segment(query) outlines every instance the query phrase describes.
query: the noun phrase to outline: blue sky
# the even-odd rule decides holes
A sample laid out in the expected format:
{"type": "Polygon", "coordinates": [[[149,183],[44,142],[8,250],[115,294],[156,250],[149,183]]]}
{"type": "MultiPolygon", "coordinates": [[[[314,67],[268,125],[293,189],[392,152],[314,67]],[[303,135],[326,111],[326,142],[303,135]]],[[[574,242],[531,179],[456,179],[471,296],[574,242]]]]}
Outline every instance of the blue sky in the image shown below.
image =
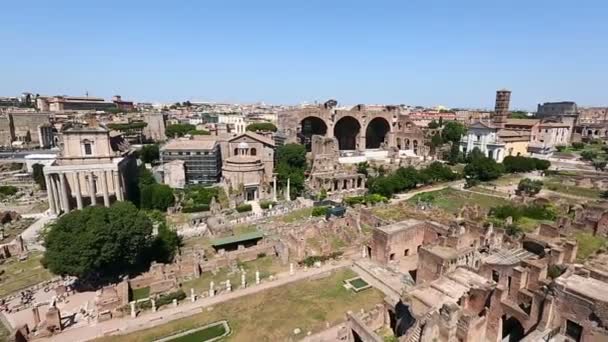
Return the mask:
{"type": "Polygon", "coordinates": [[[538,101],[573,100],[582,105],[608,105],[608,1],[515,0],[507,1],[356,1],[287,1],[27,1],[3,0],[0,26],[0,96],[14,95],[27,90],[43,94],[96,95],[106,97],[116,94],[138,101],[173,101],[194,100],[284,103],[289,104],[333,98],[344,104],[375,103],[442,105],[457,107],[492,107],[496,88],[512,89],[512,108],[534,109],[538,101]]]}

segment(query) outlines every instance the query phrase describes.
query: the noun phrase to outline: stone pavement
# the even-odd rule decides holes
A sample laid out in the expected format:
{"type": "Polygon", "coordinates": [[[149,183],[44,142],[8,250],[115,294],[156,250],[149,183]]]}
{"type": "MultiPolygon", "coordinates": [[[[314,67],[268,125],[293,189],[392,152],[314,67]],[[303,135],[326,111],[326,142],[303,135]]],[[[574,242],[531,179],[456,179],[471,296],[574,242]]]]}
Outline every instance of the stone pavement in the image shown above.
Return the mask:
{"type": "Polygon", "coordinates": [[[49,216],[45,214],[24,214],[23,217],[28,218],[37,218],[38,220],[36,221],[25,230],[23,232],[21,235],[28,249],[35,250],[44,251],[45,249],[38,241],[38,237],[43,227],[48,223],[55,219],[55,216],[49,216]]]}
{"type": "Polygon", "coordinates": [[[391,199],[390,202],[392,204],[408,200],[416,195],[423,193],[435,191],[445,189],[449,187],[462,187],[466,181],[462,180],[459,180],[457,181],[449,182],[440,184],[430,187],[417,190],[404,193],[396,194],[395,196],[396,198],[391,199]]]}
{"type": "Polygon", "coordinates": [[[154,312],[147,312],[135,318],[125,317],[111,320],[86,326],[74,327],[54,336],[39,340],[56,342],[71,341],[86,341],[109,335],[124,334],[140,330],[147,329],[196,314],[205,312],[205,308],[219,304],[226,301],[249,295],[298,281],[351,265],[352,260],[344,260],[324,265],[319,268],[311,268],[306,271],[299,270],[293,275],[289,275],[289,271],[277,274],[275,280],[263,282],[259,285],[255,285],[242,289],[238,289],[234,291],[200,299],[195,302],[190,302],[188,298],[177,307],[170,307],[154,312]]]}

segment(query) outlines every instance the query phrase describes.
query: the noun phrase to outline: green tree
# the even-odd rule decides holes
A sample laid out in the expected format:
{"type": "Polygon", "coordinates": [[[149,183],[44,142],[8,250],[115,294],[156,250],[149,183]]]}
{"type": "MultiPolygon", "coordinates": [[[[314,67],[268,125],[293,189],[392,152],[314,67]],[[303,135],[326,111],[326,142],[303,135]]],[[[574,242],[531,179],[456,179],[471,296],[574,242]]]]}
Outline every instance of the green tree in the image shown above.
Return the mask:
{"type": "Polygon", "coordinates": [[[443,118],[444,117],[440,116],[439,121],[438,123],[439,127],[443,127],[444,123],[443,122],[443,118]]]}
{"type": "Polygon", "coordinates": [[[452,142],[454,144],[458,144],[463,136],[467,131],[466,127],[462,124],[458,122],[454,121],[448,121],[444,126],[442,131],[442,135],[444,140],[452,142]]]}
{"type": "Polygon", "coordinates": [[[290,181],[290,193],[293,199],[299,194],[300,194],[304,187],[305,178],[304,173],[307,167],[306,160],[306,151],[305,146],[298,144],[286,144],[278,148],[277,155],[277,164],[275,168],[277,175],[277,180],[282,186],[286,186],[288,178],[290,181]]]}
{"type": "Polygon", "coordinates": [[[465,166],[464,172],[467,177],[481,181],[488,181],[496,179],[500,177],[504,171],[503,166],[492,159],[484,156],[478,156],[474,155],[471,159],[470,163],[465,166]]]}
{"type": "Polygon", "coordinates": [[[258,123],[253,123],[249,124],[246,128],[247,131],[258,132],[256,131],[271,132],[275,132],[277,131],[277,127],[272,123],[268,122],[256,122],[258,123]]]}
{"type": "Polygon", "coordinates": [[[461,162],[463,159],[462,152],[460,152],[459,145],[457,144],[452,144],[448,155],[446,158],[449,164],[454,165],[461,162]]]}
{"type": "Polygon", "coordinates": [[[32,166],[33,174],[33,178],[36,183],[37,183],[41,190],[46,190],[46,184],[43,170],[44,166],[44,165],[37,163],[32,166]]]}
{"type": "Polygon", "coordinates": [[[525,111],[512,111],[509,116],[510,118],[517,119],[527,119],[528,117],[527,112],[525,111]]]}
{"type": "Polygon", "coordinates": [[[181,137],[194,131],[196,131],[196,126],[195,126],[191,124],[171,124],[173,125],[168,125],[166,128],[166,136],[175,138],[177,137],[181,137]]]}
{"type": "Polygon", "coordinates": [[[362,162],[357,164],[357,173],[362,174],[363,174],[367,177],[369,173],[368,168],[369,170],[369,166],[368,162],[362,162]]]}
{"type": "Polygon", "coordinates": [[[433,153],[434,153],[439,146],[443,145],[444,142],[442,137],[440,133],[438,131],[436,134],[432,136],[430,144],[432,154],[433,153]]]}
{"type": "Polygon", "coordinates": [[[116,202],[109,208],[98,206],[73,211],[61,217],[51,227],[45,237],[44,243],[46,248],[43,260],[43,265],[55,274],[75,276],[83,280],[97,283],[112,280],[121,275],[140,270],[148,266],[151,245],[153,240],[152,233],[152,222],[146,215],[129,202],[116,202]]]}
{"type": "Polygon", "coordinates": [[[539,180],[532,180],[528,178],[527,178],[520,180],[517,190],[520,193],[524,194],[528,196],[533,196],[539,193],[541,190],[543,186],[543,182],[539,180]]]}
{"type": "Polygon", "coordinates": [[[427,126],[429,129],[436,129],[440,127],[439,123],[437,121],[433,119],[427,126]]]}
{"type": "Polygon", "coordinates": [[[154,209],[164,211],[175,203],[175,198],[172,189],[168,185],[155,183],[155,184],[142,185],[141,190],[141,209],[154,209]]]}
{"type": "Polygon", "coordinates": [[[590,161],[595,160],[593,159],[597,158],[597,152],[592,150],[585,150],[581,152],[581,157],[583,160],[590,161]]]}
{"type": "Polygon", "coordinates": [[[159,145],[157,144],[152,144],[148,145],[144,145],[141,150],[139,154],[141,160],[145,163],[152,163],[158,160],[159,160],[160,156],[159,145]]]}

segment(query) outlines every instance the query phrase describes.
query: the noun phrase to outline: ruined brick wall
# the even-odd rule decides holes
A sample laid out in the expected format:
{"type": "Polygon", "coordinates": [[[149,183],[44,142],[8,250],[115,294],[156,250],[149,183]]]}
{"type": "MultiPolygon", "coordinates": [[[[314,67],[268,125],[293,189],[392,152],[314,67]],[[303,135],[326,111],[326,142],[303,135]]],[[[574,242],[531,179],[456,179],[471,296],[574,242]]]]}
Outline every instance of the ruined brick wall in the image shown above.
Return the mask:
{"type": "Polygon", "coordinates": [[[418,252],[418,266],[416,276],[416,284],[419,284],[437,279],[444,273],[444,260],[428,251],[424,248],[420,248],[418,252]]]}
{"type": "Polygon", "coordinates": [[[0,116],[0,146],[10,146],[12,141],[14,140],[14,131],[13,131],[10,117],[7,113],[7,115],[4,115],[0,116]]]}

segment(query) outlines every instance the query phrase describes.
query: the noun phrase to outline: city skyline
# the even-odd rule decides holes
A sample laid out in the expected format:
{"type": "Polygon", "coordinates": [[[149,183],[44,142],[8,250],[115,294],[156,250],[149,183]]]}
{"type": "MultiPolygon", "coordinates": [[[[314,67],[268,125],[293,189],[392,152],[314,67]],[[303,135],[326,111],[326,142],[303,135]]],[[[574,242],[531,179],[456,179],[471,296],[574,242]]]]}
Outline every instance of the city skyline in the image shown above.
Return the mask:
{"type": "Polygon", "coordinates": [[[377,7],[361,2],[333,2],[330,6],[316,1],[293,5],[270,1],[256,3],[186,4],[180,6],[136,1],[127,3],[106,2],[102,5],[88,6],[72,1],[61,1],[52,5],[35,1],[26,10],[16,1],[4,5],[9,16],[0,25],[5,44],[11,51],[0,56],[0,69],[4,82],[0,83],[0,96],[10,96],[26,91],[48,95],[89,95],[108,98],[116,94],[141,102],[207,101],[216,102],[295,104],[336,98],[341,104],[380,103],[476,108],[493,108],[494,89],[507,88],[513,91],[512,109],[535,110],[537,103],[552,101],[575,101],[581,106],[606,105],[603,89],[608,69],[602,59],[608,51],[601,39],[608,31],[602,24],[607,5],[599,1],[587,1],[582,5],[560,1],[527,3],[518,1],[502,4],[471,1],[456,4],[440,1],[430,4],[419,2],[404,4],[386,2],[377,7]]]}

